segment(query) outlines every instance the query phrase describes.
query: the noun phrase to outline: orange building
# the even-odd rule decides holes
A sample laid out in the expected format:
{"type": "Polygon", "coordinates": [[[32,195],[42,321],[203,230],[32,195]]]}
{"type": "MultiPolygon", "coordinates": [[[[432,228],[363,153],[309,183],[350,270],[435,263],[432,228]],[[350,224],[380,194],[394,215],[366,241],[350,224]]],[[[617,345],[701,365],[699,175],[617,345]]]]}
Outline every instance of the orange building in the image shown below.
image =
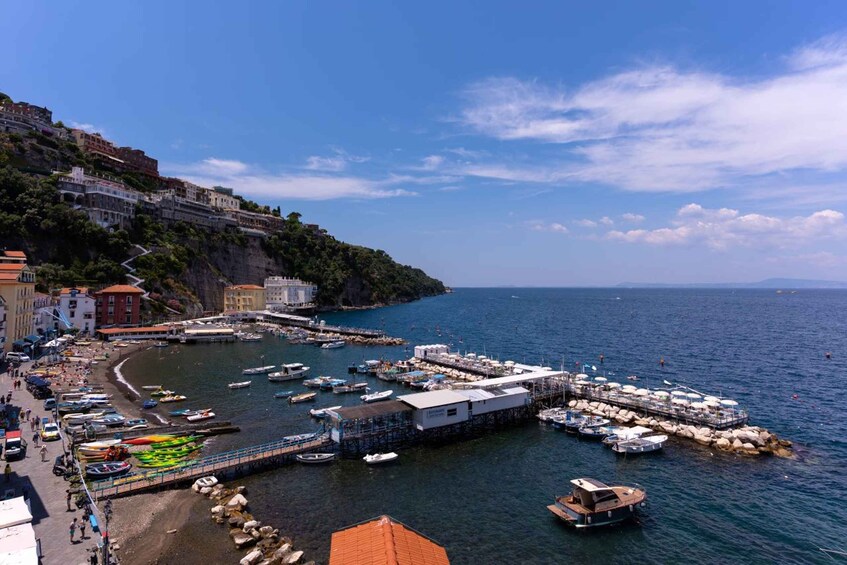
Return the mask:
{"type": "Polygon", "coordinates": [[[245,311],[260,311],[266,309],[265,290],[263,286],[245,284],[243,285],[235,285],[224,289],[224,312],[245,311]]]}
{"type": "Polygon", "coordinates": [[[449,565],[449,560],[445,549],[430,539],[385,515],[376,519],[332,533],[329,565],[449,565]]]}
{"type": "Polygon", "coordinates": [[[20,251],[6,251],[0,250],[0,295],[5,303],[6,323],[5,341],[2,345],[2,351],[10,352],[17,341],[19,347],[23,345],[24,338],[32,334],[34,329],[33,318],[33,307],[35,291],[35,273],[28,267],[26,255],[20,251]]]}

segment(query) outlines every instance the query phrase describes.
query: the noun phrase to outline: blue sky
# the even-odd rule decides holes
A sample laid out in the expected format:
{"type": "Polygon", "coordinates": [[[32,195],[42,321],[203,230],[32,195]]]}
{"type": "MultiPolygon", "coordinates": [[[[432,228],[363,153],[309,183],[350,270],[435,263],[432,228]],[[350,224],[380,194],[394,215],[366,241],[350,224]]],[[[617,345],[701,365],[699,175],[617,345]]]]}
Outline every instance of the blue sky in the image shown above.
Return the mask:
{"type": "Polygon", "coordinates": [[[729,282],[788,276],[847,281],[847,188],[847,5],[840,2],[519,2],[246,2],[6,2],[0,22],[0,90],[15,98],[51,107],[55,119],[96,131],[121,144],[142,148],[160,161],[160,171],[206,185],[223,184],[259,202],[299,212],[343,240],[380,249],[455,286],[535,285],[540,286],[609,285],[621,282],[729,282]]]}

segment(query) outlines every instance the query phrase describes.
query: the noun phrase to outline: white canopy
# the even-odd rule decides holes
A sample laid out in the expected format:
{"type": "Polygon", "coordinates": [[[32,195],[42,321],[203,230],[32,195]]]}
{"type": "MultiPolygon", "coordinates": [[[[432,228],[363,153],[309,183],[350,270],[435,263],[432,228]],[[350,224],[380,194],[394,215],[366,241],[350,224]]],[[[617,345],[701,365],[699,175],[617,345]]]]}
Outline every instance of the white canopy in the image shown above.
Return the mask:
{"type": "Polygon", "coordinates": [[[666,391],[660,391],[662,390],[654,392],[654,396],[661,398],[666,398],[670,396],[670,393],[666,391]]]}
{"type": "Polygon", "coordinates": [[[611,389],[612,388],[620,388],[621,386],[621,384],[616,382],[608,382],[606,386],[611,389]]]}
{"type": "Polygon", "coordinates": [[[577,379],[588,379],[589,377],[588,375],[583,373],[578,373],[580,374],[576,374],[575,377],[577,379]]]}
{"type": "Polygon", "coordinates": [[[703,398],[702,397],[700,394],[690,392],[685,395],[689,398],[695,400],[703,398]]]}
{"type": "Polygon", "coordinates": [[[717,402],[712,400],[704,400],[703,404],[708,407],[713,407],[711,408],[719,407],[721,402],[717,402]]]}
{"type": "Polygon", "coordinates": [[[736,406],[739,404],[735,401],[730,399],[725,399],[720,401],[720,405],[721,404],[725,406],[736,406]]]}
{"type": "Polygon", "coordinates": [[[23,497],[19,497],[0,501],[0,528],[4,528],[30,522],[32,521],[32,515],[23,497]]]}
{"type": "Polygon", "coordinates": [[[672,399],[672,403],[681,405],[685,405],[689,403],[688,399],[678,397],[672,399]]]}
{"type": "Polygon", "coordinates": [[[686,393],[683,391],[675,390],[670,392],[670,394],[675,397],[682,397],[686,396],[686,393]]]}
{"type": "Polygon", "coordinates": [[[608,379],[604,377],[600,376],[594,378],[594,380],[598,382],[606,382],[608,379]]]}
{"type": "Polygon", "coordinates": [[[576,385],[586,385],[591,384],[589,381],[585,380],[578,380],[573,383],[576,385]]]}
{"type": "Polygon", "coordinates": [[[706,404],[702,402],[692,402],[690,406],[693,408],[698,409],[703,409],[707,408],[706,404]]]}
{"type": "Polygon", "coordinates": [[[642,389],[637,389],[633,394],[637,396],[648,396],[650,392],[648,389],[642,389]]]}
{"type": "Polygon", "coordinates": [[[504,365],[509,366],[514,366],[515,364],[515,362],[510,360],[508,360],[504,362],[504,365]]]}
{"type": "Polygon", "coordinates": [[[627,384],[628,385],[623,385],[622,390],[627,391],[634,391],[638,388],[636,386],[627,384]]]}
{"type": "Polygon", "coordinates": [[[720,402],[720,400],[718,397],[712,396],[705,396],[703,401],[707,401],[720,402]]]}

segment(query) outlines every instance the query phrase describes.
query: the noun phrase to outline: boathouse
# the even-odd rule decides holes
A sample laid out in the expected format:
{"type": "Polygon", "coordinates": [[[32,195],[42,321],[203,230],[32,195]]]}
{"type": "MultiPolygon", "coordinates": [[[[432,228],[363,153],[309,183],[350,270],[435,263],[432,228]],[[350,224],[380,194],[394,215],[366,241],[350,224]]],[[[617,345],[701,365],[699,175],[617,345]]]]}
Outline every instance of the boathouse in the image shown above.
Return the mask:
{"type": "Polygon", "coordinates": [[[467,421],[469,417],[469,398],[452,390],[441,390],[398,396],[398,400],[414,408],[413,421],[416,429],[421,431],[467,421]]]}

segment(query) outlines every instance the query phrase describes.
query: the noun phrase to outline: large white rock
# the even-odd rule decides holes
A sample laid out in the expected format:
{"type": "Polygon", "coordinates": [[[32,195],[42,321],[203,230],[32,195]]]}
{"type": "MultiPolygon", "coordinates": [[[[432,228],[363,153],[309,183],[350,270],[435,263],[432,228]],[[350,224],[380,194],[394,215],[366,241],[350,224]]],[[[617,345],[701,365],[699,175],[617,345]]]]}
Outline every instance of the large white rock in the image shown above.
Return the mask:
{"type": "Polygon", "coordinates": [[[225,507],[221,505],[217,505],[211,508],[211,513],[215,515],[222,515],[225,511],[225,507]]]}
{"type": "Polygon", "coordinates": [[[282,564],[283,563],[287,565],[296,564],[300,559],[304,553],[303,551],[294,551],[282,560],[282,564]]]}
{"type": "Polygon", "coordinates": [[[247,546],[255,543],[256,539],[251,536],[240,531],[239,531],[232,535],[233,542],[235,543],[236,547],[240,549],[247,546]]]}
{"type": "Polygon", "coordinates": [[[577,405],[577,401],[576,400],[572,400],[568,402],[568,407],[573,408],[577,405]]]}
{"type": "Polygon", "coordinates": [[[248,532],[252,529],[256,529],[260,527],[261,527],[261,522],[256,520],[252,520],[245,522],[242,529],[244,532],[248,532]]]}
{"type": "Polygon", "coordinates": [[[242,508],[247,506],[248,502],[244,496],[240,494],[236,494],[226,503],[226,507],[231,508],[242,508]]]}
{"type": "Polygon", "coordinates": [[[291,544],[286,543],[276,550],[273,555],[277,559],[281,560],[287,556],[292,552],[292,548],[291,544]]]}
{"type": "Polygon", "coordinates": [[[707,445],[707,446],[711,444],[712,440],[710,436],[701,435],[697,435],[693,437],[695,441],[703,445],[707,445]]]}
{"type": "Polygon", "coordinates": [[[732,445],[728,439],[724,437],[720,437],[715,443],[716,447],[720,448],[718,449],[728,450],[730,449],[732,445]]]}
{"type": "Polygon", "coordinates": [[[736,438],[732,443],[732,445],[733,449],[738,450],[743,448],[743,444],[741,440],[736,438]]]}
{"type": "Polygon", "coordinates": [[[258,550],[254,550],[249,553],[243,558],[239,561],[239,565],[254,565],[262,560],[263,556],[262,552],[258,550]]]}

